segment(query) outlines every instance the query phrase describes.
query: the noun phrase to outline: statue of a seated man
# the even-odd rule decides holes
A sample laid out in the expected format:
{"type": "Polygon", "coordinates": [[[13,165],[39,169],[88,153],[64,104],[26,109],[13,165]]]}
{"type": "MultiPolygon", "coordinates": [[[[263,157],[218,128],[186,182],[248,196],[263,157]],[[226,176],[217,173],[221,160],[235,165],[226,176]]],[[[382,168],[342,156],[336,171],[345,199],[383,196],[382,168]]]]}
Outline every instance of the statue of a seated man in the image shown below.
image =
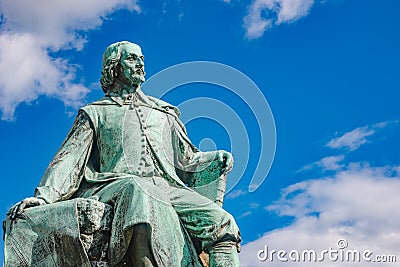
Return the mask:
{"type": "Polygon", "coordinates": [[[23,217],[26,208],[64,201],[77,198],[90,199],[111,205],[113,209],[108,255],[109,266],[119,266],[122,262],[132,266],[182,266],[182,262],[170,262],[182,252],[171,250],[171,240],[164,240],[161,231],[170,231],[169,227],[176,227],[169,221],[169,217],[177,216],[178,225],[210,255],[210,266],[239,266],[237,250],[240,239],[239,230],[232,216],[215,203],[187,186],[193,173],[215,162],[219,164],[221,173],[227,173],[232,167],[233,162],[231,154],[225,151],[200,152],[191,143],[179,118],[179,109],[158,99],[144,95],[140,88],[141,83],[145,81],[144,60],[140,46],[126,41],[111,44],[104,53],[101,83],[105,97],[80,109],[76,119],[66,139],[49,165],[33,197],[24,200],[14,206],[10,213],[10,220],[18,222],[18,218],[23,217]]]}

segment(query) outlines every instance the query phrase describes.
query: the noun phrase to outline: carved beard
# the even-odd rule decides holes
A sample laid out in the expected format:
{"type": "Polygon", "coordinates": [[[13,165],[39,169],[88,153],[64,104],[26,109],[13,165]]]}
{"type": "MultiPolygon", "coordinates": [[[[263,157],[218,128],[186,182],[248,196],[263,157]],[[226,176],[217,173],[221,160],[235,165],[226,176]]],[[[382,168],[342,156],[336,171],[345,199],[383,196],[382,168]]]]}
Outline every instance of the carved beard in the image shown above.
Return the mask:
{"type": "Polygon", "coordinates": [[[135,68],[137,67],[131,68],[124,68],[121,66],[119,66],[118,80],[119,80],[123,83],[132,87],[136,87],[138,85],[144,82],[146,73],[144,72],[144,68],[135,68]]]}
{"type": "Polygon", "coordinates": [[[131,86],[135,86],[142,83],[145,80],[144,75],[144,71],[140,70],[141,69],[136,70],[128,69],[124,74],[126,79],[129,83],[131,86]],[[127,72],[129,73],[126,73],[127,72]]]}

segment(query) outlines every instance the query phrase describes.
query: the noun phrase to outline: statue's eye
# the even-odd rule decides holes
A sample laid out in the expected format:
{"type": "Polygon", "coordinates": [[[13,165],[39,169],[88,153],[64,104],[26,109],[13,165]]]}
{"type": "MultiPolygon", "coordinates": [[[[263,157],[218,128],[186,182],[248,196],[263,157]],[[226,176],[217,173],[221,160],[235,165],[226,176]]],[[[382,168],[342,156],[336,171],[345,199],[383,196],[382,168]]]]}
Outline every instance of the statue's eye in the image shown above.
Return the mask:
{"type": "Polygon", "coordinates": [[[136,60],[136,56],[132,55],[132,56],[127,57],[127,60],[132,61],[136,60]]]}

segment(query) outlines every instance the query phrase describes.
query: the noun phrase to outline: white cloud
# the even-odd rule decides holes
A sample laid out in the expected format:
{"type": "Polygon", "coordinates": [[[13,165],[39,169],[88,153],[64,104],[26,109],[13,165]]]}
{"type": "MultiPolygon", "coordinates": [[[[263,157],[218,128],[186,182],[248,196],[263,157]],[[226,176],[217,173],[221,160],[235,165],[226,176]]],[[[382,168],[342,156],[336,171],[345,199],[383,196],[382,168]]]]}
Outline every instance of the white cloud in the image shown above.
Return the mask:
{"type": "Polygon", "coordinates": [[[228,194],[226,196],[227,199],[233,199],[246,194],[249,192],[246,191],[241,189],[237,189],[239,190],[232,191],[228,194]]]}
{"type": "Polygon", "coordinates": [[[14,111],[20,103],[33,101],[41,95],[54,97],[63,101],[66,106],[76,107],[81,105],[89,89],[80,82],[75,79],[77,66],[72,65],[66,59],[50,57],[49,52],[55,52],[65,49],[82,49],[86,41],[84,33],[101,25],[104,19],[115,10],[123,8],[140,11],[136,1],[124,0],[112,1],[100,0],[88,0],[84,1],[76,0],[64,1],[38,0],[33,2],[28,0],[0,0],[0,10],[3,22],[0,35],[0,70],[2,74],[0,78],[0,109],[2,113],[1,119],[12,120],[14,117],[14,111]]]}
{"type": "Polygon", "coordinates": [[[252,209],[256,209],[261,205],[258,203],[253,202],[249,204],[249,208],[252,209]]]}
{"type": "MultiPolygon", "coordinates": [[[[291,251],[295,249],[300,251],[313,249],[319,252],[330,247],[338,249],[336,242],[341,238],[345,238],[348,243],[348,249],[363,251],[368,249],[374,253],[372,257],[379,255],[397,255],[397,260],[400,260],[398,250],[400,243],[400,210],[397,205],[400,201],[400,185],[399,166],[393,167],[383,167],[379,168],[357,163],[349,165],[347,169],[337,173],[334,177],[307,181],[291,185],[283,191],[282,198],[272,206],[268,207],[268,210],[276,211],[280,216],[291,216],[295,219],[291,225],[266,233],[259,239],[244,245],[240,254],[242,266],[288,266],[291,262],[281,263],[276,260],[272,262],[262,262],[257,259],[257,252],[266,246],[270,249],[291,251]]],[[[311,264],[308,262],[296,263],[296,266],[339,266],[348,265],[340,261],[331,265],[327,261],[311,264]]],[[[375,263],[368,263],[368,266],[394,266],[393,264],[375,263]]],[[[365,267],[365,263],[357,265],[365,267]]]]}
{"type": "Polygon", "coordinates": [[[278,25],[284,23],[291,23],[307,15],[314,3],[314,0],[254,0],[252,4],[248,8],[248,12],[244,19],[244,26],[246,30],[246,38],[253,39],[260,38],[268,28],[270,28],[274,25],[278,25]]]}
{"type": "MultiPolygon", "coordinates": [[[[330,140],[325,146],[336,149],[342,149],[344,148],[353,151],[357,149],[362,145],[368,143],[367,137],[369,137],[375,134],[376,130],[384,128],[390,125],[398,124],[398,120],[392,121],[386,121],[377,123],[370,126],[366,126],[357,128],[349,132],[343,134],[330,140]]],[[[325,157],[320,160],[307,165],[298,170],[297,173],[300,172],[314,170],[315,168],[319,168],[323,171],[337,171],[342,169],[346,166],[342,163],[344,160],[346,155],[339,155],[335,156],[331,156],[325,157]]]]}
{"type": "Polygon", "coordinates": [[[377,123],[372,126],[372,128],[377,129],[384,128],[390,124],[395,124],[399,122],[395,120],[393,121],[386,121],[377,123]]]}
{"type": "Polygon", "coordinates": [[[344,155],[340,155],[338,156],[332,156],[326,157],[322,159],[318,162],[316,164],[324,170],[338,170],[344,167],[344,165],[339,163],[345,159],[344,155]]]}
{"type": "Polygon", "coordinates": [[[336,149],[340,149],[345,148],[353,151],[357,149],[362,145],[368,143],[367,137],[372,136],[376,131],[378,129],[386,127],[390,122],[381,122],[370,126],[366,126],[357,128],[338,137],[332,139],[328,142],[326,146],[336,149]]]}
{"type": "Polygon", "coordinates": [[[60,1],[46,0],[37,0],[33,2],[29,0],[2,0],[0,8],[5,20],[5,24],[3,28],[12,32],[25,33],[29,33],[35,35],[38,39],[40,45],[57,50],[63,47],[68,46],[80,49],[85,41],[83,36],[79,34],[79,31],[87,31],[95,28],[101,25],[103,21],[109,14],[118,9],[125,8],[132,10],[141,11],[136,1],[124,0],[116,0],[112,1],[102,0],[87,0],[83,1],[79,0],[60,1]]]}
{"type": "Polygon", "coordinates": [[[331,156],[325,157],[318,161],[307,165],[300,169],[298,172],[311,170],[317,167],[321,168],[324,171],[336,171],[341,169],[346,165],[340,163],[344,160],[345,156],[343,155],[340,155],[336,156],[331,156]]]}
{"type": "Polygon", "coordinates": [[[75,107],[82,104],[81,101],[89,90],[81,84],[74,84],[75,74],[75,68],[66,61],[61,59],[53,59],[49,57],[47,53],[38,43],[33,35],[27,34],[0,34],[0,72],[2,75],[0,78],[0,108],[2,111],[2,119],[12,119],[13,117],[15,108],[22,102],[29,102],[36,99],[40,95],[45,95],[62,99],[67,106],[75,107]]]}
{"type": "Polygon", "coordinates": [[[239,220],[243,218],[251,215],[253,210],[256,210],[260,205],[259,203],[251,202],[249,205],[249,211],[247,211],[238,216],[237,219],[239,220]]]}
{"type": "Polygon", "coordinates": [[[238,219],[238,220],[248,216],[252,214],[252,212],[250,211],[246,211],[248,212],[245,212],[236,218],[238,219]]]}

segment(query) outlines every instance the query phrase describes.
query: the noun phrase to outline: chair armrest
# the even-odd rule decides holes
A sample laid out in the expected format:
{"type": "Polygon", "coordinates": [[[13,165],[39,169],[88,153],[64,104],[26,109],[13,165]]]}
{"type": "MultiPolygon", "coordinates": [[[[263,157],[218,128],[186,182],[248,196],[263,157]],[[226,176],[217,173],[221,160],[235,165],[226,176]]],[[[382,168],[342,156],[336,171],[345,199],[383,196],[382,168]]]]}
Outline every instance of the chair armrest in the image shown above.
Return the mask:
{"type": "Polygon", "coordinates": [[[211,164],[204,169],[200,171],[191,174],[188,182],[188,186],[200,194],[208,198],[222,207],[223,203],[224,196],[226,188],[227,174],[221,172],[221,163],[217,161],[213,161],[211,164]]]}

